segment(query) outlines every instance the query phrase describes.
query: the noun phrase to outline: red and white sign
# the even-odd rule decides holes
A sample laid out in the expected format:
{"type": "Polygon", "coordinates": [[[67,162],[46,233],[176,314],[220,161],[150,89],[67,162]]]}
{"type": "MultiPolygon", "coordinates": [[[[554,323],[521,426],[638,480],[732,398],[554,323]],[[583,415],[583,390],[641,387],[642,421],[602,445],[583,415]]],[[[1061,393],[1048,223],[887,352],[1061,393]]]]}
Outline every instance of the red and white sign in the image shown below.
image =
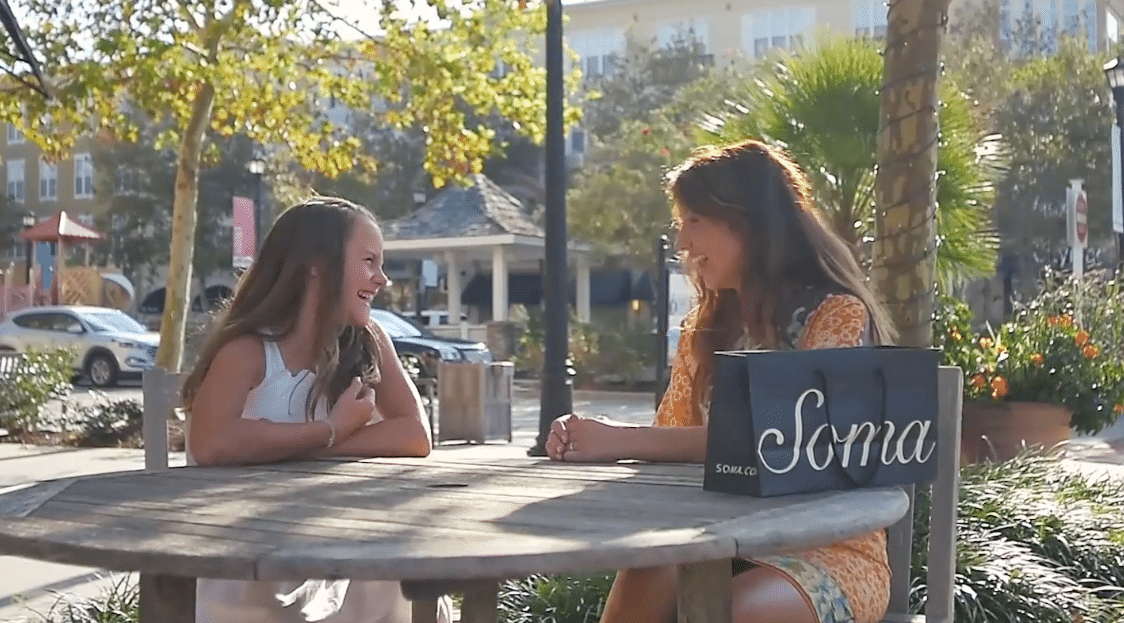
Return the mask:
{"type": "Polygon", "coordinates": [[[1076,241],[1081,248],[1086,247],[1088,230],[1087,221],[1088,211],[1086,193],[1083,189],[1076,193],[1074,212],[1076,241]]]}
{"type": "Polygon", "coordinates": [[[252,199],[245,197],[233,196],[232,235],[233,247],[232,264],[234,268],[246,269],[252,264],[255,255],[256,243],[254,216],[255,207],[252,199]]]}

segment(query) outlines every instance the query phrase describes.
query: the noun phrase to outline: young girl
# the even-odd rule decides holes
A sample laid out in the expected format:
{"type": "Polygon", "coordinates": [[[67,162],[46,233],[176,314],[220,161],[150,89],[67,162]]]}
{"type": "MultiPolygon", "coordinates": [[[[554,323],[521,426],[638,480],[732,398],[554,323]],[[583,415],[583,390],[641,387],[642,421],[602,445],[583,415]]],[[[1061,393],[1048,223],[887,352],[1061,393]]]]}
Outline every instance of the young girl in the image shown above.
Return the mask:
{"type": "MultiPolygon", "coordinates": [[[[287,210],[268,232],[257,260],[243,277],[183,388],[183,402],[189,414],[189,458],[203,466],[265,463],[318,456],[427,456],[431,448],[419,395],[403,369],[386,332],[368,318],[371,300],[388,281],[382,269],[383,243],[379,227],[368,210],[338,198],[316,197],[287,210]]],[[[409,623],[410,607],[396,582],[255,582],[200,579],[197,584],[197,623],[275,623],[321,620],[333,623],[409,623]]],[[[450,620],[443,606],[439,621],[450,620]]]]}
{"type": "MultiPolygon", "coordinates": [[[[895,335],[883,307],[877,302],[849,248],[827,226],[813,206],[808,180],[786,156],[762,143],[750,141],[721,148],[705,147],[668,176],[678,234],[677,246],[687,262],[689,275],[699,294],[697,305],[685,318],[669,387],[651,428],[565,415],[553,423],[546,450],[552,459],[563,461],[608,461],[627,458],[653,461],[704,462],[706,450],[706,423],[715,351],[734,349],[812,349],[889,343],[895,335]]],[[[749,561],[733,560],[733,620],[740,623],[877,623],[887,610],[889,595],[889,567],[883,530],[823,548],[749,561]]],[[[662,623],[676,620],[675,568],[648,568],[619,571],[606,604],[601,623],[640,621],[662,623]]]]}

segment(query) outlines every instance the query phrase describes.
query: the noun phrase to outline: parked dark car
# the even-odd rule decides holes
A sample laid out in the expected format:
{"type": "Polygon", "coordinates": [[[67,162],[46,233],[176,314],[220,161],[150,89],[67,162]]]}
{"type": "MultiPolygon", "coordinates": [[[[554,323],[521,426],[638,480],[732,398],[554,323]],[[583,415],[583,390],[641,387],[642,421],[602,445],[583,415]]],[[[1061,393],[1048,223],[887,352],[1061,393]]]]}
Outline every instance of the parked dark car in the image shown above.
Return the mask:
{"type": "Polygon", "coordinates": [[[492,354],[483,343],[437,336],[428,330],[420,327],[407,317],[385,309],[372,309],[370,315],[390,336],[399,357],[410,376],[416,378],[436,378],[439,361],[454,362],[488,363],[493,361],[492,354]]]}

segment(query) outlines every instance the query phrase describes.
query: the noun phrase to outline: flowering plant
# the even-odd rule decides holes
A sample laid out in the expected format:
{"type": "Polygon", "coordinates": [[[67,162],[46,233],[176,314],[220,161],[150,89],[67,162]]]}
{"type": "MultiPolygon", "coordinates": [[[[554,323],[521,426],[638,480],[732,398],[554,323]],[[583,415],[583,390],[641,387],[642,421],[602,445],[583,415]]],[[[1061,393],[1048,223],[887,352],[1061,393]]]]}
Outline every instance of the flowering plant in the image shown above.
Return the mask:
{"type": "Polygon", "coordinates": [[[1096,336],[1080,326],[1071,313],[1056,314],[1035,302],[1018,307],[1012,320],[981,335],[973,333],[970,326],[971,314],[962,302],[945,299],[934,317],[934,345],[943,348],[945,365],[959,365],[965,373],[965,395],[971,399],[1000,402],[1043,402],[1065,405],[1072,414],[1071,426],[1084,433],[1094,433],[1114,422],[1124,409],[1124,366],[1118,358],[1106,356],[1096,336]]]}

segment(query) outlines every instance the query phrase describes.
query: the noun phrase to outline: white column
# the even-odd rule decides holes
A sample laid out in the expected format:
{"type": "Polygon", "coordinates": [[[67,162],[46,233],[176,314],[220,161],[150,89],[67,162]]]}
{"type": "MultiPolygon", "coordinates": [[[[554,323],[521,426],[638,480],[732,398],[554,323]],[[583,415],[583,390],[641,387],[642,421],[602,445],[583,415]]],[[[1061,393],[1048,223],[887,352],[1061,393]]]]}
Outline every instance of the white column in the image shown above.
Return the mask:
{"type": "Polygon", "coordinates": [[[445,260],[447,275],[446,281],[447,295],[447,307],[449,315],[449,322],[458,326],[462,339],[467,336],[467,327],[461,317],[461,299],[462,289],[460,268],[456,254],[453,250],[445,250],[445,260]]]}
{"type": "Polygon", "coordinates": [[[578,254],[576,258],[576,311],[578,319],[582,322],[589,323],[591,319],[590,271],[590,267],[589,258],[584,254],[578,254]]]}
{"type": "Polygon", "coordinates": [[[492,321],[506,321],[508,317],[508,273],[505,253],[502,246],[498,245],[493,247],[492,268],[492,321]]]}

